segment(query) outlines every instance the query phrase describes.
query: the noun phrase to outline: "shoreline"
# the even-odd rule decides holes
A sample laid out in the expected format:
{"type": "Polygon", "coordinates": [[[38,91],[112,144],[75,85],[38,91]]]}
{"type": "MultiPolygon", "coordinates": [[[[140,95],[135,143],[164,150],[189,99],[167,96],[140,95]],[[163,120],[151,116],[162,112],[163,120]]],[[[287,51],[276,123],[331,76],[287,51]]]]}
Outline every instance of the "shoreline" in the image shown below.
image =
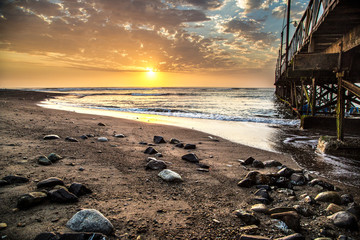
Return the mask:
{"type": "MultiPolygon", "coordinates": [[[[232,213],[239,208],[248,209],[255,203],[252,197],[255,188],[241,188],[236,185],[251,169],[264,173],[275,172],[276,168],[257,169],[253,167],[241,165],[238,160],[247,158],[251,156],[260,161],[276,160],[293,169],[298,169],[297,164],[287,155],[262,150],[234,143],[221,138],[217,142],[208,138],[209,134],[189,129],[95,115],[81,114],[42,108],[35,105],[41,100],[55,95],[47,93],[12,91],[0,91],[0,105],[2,110],[0,143],[2,148],[0,166],[2,170],[2,177],[9,175],[20,175],[29,179],[29,183],[8,185],[0,188],[3,203],[0,207],[0,212],[8,226],[0,232],[7,235],[9,239],[32,239],[41,232],[72,232],[64,225],[81,208],[94,208],[98,210],[112,222],[116,230],[114,235],[108,239],[135,239],[139,236],[150,239],[228,238],[236,238],[249,232],[239,227],[247,225],[232,213]],[[78,202],[73,204],[56,204],[48,202],[26,210],[16,210],[16,201],[20,195],[36,190],[36,183],[50,177],[60,177],[67,184],[74,182],[86,183],[94,193],[80,197],[78,202]],[[164,156],[160,159],[169,163],[168,168],[177,172],[183,177],[184,182],[179,184],[170,184],[163,181],[157,176],[158,171],[145,170],[147,155],[143,154],[147,146],[138,143],[142,141],[153,144],[164,156]],[[190,152],[170,144],[154,144],[152,140],[155,135],[161,135],[168,141],[172,138],[177,138],[185,143],[196,144],[196,149],[191,151],[197,155],[202,163],[210,166],[209,172],[199,172],[194,164],[181,160],[181,156],[190,152]],[[54,152],[65,158],[49,166],[38,165],[37,160],[38,155],[47,155],[54,152]],[[42,138],[49,134],[58,134],[61,139],[47,141],[42,138]],[[79,138],[84,134],[94,134],[95,138],[83,140],[79,138]],[[96,137],[108,137],[109,142],[97,142],[96,137]],[[114,138],[114,132],[124,134],[126,138],[114,138]],[[78,142],[65,141],[66,136],[76,138],[78,142]],[[98,126],[100,122],[106,126],[98,126]]],[[[274,190],[269,193],[275,200],[269,205],[273,207],[290,206],[299,202],[302,194],[314,195],[322,191],[319,187],[296,187],[296,195],[298,199],[288,200],[287,196],[274,190]]],[[[257,229],[251,231],[257,235],[280,237],[289,235],[274,227],[267,215],[256,214],[261,223],[257,229]]],[[[310,238],[318,235],[319,223],[328,224],[325,216],[316,215],[317,220],[301,217],[302,229],[301,233],[310,238]]],[[[355,188],[335,183],[341,188],[341,193],[352,193],[356,202],[360,200],[355,188]]],[[[344,229],[334,228],[336,234],[347,233],[344,229]]],[[[320,207],[326,207],[321,202],[320,207]]]]}

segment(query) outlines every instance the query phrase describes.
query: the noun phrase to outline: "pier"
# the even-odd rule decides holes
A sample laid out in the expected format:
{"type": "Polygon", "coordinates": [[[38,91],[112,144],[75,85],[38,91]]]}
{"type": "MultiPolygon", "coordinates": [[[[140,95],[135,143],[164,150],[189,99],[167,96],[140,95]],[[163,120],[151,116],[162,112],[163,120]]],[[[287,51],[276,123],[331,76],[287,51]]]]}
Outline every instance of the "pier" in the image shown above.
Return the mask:
{"type": "Polygon", "coordinates": [[[328,126],[336,128],[337,140],[344,140],[344,127],[360,131],[360,37],[360,0],[310,0],[302,18],[298,23],[291,40],[288,35],[291,22],[291,0],[288,0],[286,23],[283,29],[287,32],[281,34],[281,43],[275,73],[276,96],[290,107],[294,114],[301,118],[303,128],[319,125],[327,126],[321,123],[327,122],[328,126]]]}

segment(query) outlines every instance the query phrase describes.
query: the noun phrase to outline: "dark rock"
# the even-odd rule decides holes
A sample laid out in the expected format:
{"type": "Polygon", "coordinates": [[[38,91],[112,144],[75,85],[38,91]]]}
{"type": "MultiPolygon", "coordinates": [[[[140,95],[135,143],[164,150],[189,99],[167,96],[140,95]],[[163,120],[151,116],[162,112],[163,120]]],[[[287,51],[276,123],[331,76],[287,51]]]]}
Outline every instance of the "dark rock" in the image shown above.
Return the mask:
{"type": "Polygon", "coordinates": [[[274,181],[273,180],[270,176],[263,174],[258,174],[255,178],[255,184],[260,185],[273,185],[274,181]]]}
{"type": "Polygon", "coordinates": [[[264,189],[260,189],[258,190],[253,194],[256,196],[257,196],[270,200],[271,198],[268,192],[266,192],[268,191],[264,189]]]}
{"type": "Polygon", "coordinates": [[[170,144],[178,144],[181,142],[177,139],[173,138],[170,140],[170,144]]]}
{"type": "Polygon", "coordinates": [[[292,189],[293,186],[292,185],[289,179],[285,177],[279,177],[276,181],[275,185],[281,188],[285,188],[292,189]]]}
{"type": "Polygon", "coordinates": [[[331,184],[321,180],[317,179],[314,179],[310,181],[309,184],[311,186],[319,185],[320,186],[327,190],[332,191],[334,191],[335,187],[331,184]]]}
{"type": "Polygon", "coordinates": [[[0,182],[0,187],[3,186],[8,185],[10,184],[6,181],[1,179],[0,182]]]}
{"type": "Polygon", "coordinates": [[[36,236],[34,240],[107,240],[108,238],[104,235],[100,233],[54,233],[48,232],[46,233],[42,233],[36,236]]]}
{"type": "Polygon", "coordinates": [[[300,225],[300,218],[296,211],[288,211],[290,212],[285,212],[275,213],[271,214],[271,217],[274,218],[278,219],[284,222],[287,226],[295,231],[300,231],[301,226],[300,225]]]}
{"type": "Polygon", "coordinates": [[[211,167],[209,165],[202,163],[197,163],[197,167],[198,166],[201,168],[208,169],[211,167]]]}
{"type": "Polygon", "coordinates": [[[141,145],[147,145],[149,143],[145,142],[142,141],[138,143],[141,145]]]}
{"type": "Polygon", "coordinates": [[[179,143],[175,145],[175,147],[182,148],[184,148],[184,144],[183,143],[179,143]]]}
{"type": "Polygon", "coordinates": [[[302,206],[298,205],[294,205],[294,208],[298,214],[300,214],[306,217],[309,217],[314,215],[314,214],[309,208],[302,206]]]}
{"type": "Polygon", "coordinates": [[[127,137],[123,134],[115,134],[114,137],[119,138],[124,138],[127,137]]]}
{"type": "Polygon", "coordinates": [[[39,204],[43,202],[47,199],[47,194],[43,192],[30,192],[32,193],[25,194],[19,197],[17,203],[17,207],[20,209],[26,209],[34,206],[39,204]]]}
{"type": "Polygon", "coordinates": [[[305,237],[299,233],[294,233],[296,234],[289,235],[284,237],[274,239],[277,240],[305,240],[305,237]]]}
{"type": "Polygon", "coordinates": [[[183,156],[182,157],[183,160],[194,163],[199,163],[199,160],[197,156],[193,153],[188,153],[190,154],[187,154],[183,156]]]}
{"type": "Polygon", "coordinates": [[[97,141],[102,142],[108,142],[108,139],[105,137],[99,137],[98,136],[97,141]]]}
{"type": "Polygon", "coordinates": [[[70,192],[77,196],[78,197],[79,197],[86,194],[91,194],[92,192],[93,191],[89,189],[89,188],[84,185],[80,183],[72,183],[69,188],[69,192],[70,192]]]}
{"type": "Polygon", "coordinates": [[[159,152],[152,147],[148,147],[144,152],[146,154],[155,154],[159,152]]]}
{"type": "Polygon", "coordinates": [[[72,142],[78,142],[78,140],[72,137],[67,137],[66,136],[65,141],[72,142]]]}
{"type": "Polygon", "coordinates": [[[70,228],[71,230],[79,232],[97,232],[102,233],[107,235],[113,233],[114,229],[114,228],[110,221],[105,217],[98,211],[94,209],[85,209],[78,212],[67,222],[66,226],[70,228]]]}
{"type": "Polygon", "coordinates": [[[358,229],[358,226],[356,217],[352,214],[348,212],[344,211],[340,211],[328,217],[331,219],[332,219],[335,226],[350,229],[358,229]]]}
{"type": "Polygon", "coordinates": [[[293,173],[290,178],[290,179],[291,184],[298,186],[304,185],[306,182],[306,181],[305,177],[301,174],[297,173],[293,173]]]}
{"type": "Polygon", "coordinates": [[[57,135],[47,135],[42,138],[45,140],[52,140],[59,139],[61,138],[57,135]]]}
{"type": "Polygon", "coordinates": [[[184,149],[196,149],[196,145],[194,144],[186,144],[184,147],[184,149]]]}
{"type": "Polygon", "coordinates": [[[262,174],[261,173],[257,171],[250,171],[250,173],[249,171],[245,177],[246,179],[250,179],[255,182],[258,175],[262,174]]]}
{"type": "Polygon", "coordinates": [[[63,158],[59,155],[55,153],[51,153],[47,158],[53,163],[61,159],[63,158]]]}
{"type": "Polygon", "coordinates": [[[163,170],[157,175],[165,181],[170,182],[181,182],[183,181],[180,175],[177,173],[173,171],[168,169],[165,169],[163,170]]]}
{"type": "Polygon", "coordinates": [[[256,188],[259,189],[264,189],[268,191],[272,190],[270,189],[272,188],[268,185],[256,185],[256,188]]]}
{"type": "Polygon", "coordinates": [[[93,134],[87,134],[86,136],[90,138],[93,137],[95,137],[95,135],[93,134]]]}
{"type": "Polygon", "coordinates": [[[59,179],[61,178],[52,177],[41,181],[37,183],[37,188],[49,188],[53,187],[57,185],[61,185],[63,186],[64,184],[63,180],[59,179]]]}
{"type": "Polygon", "coordinates": [[[262,161],[258,160],[254,160],[252,164],[253,167],[258,168],[264,168],[264,165],[262,161]]]}
{"type": "Polygon", "coordinates": [[[341,199],[340,195],[336,192],[332,191],[328,191],[326,192],[322,192],[318,194],[315,198],[316,201],[325,202],[333,203],[337,204],[341,204],[341,199]]]}
{"type": "Polygon", "coordinates": [[[154,136],[154,140],[153,138],[154,143],[158,144],[165,143],[166,143],[166,142],[162,136],[154,136]]]}
{"type": "Polygon", "coordinates": [[[346,205],[352,202],[354,202],[353,196],[350,194],[345,194],[341,195],[341,204],[346,205]]]}
{"type": "Polygon", "coordinates": [[[243,161],[242,165],[248,165],[252,164],[255,159],[251,157],[247,158],[247,159],[243,161]]]}
{"type": "Polygon", "coordinates": [[[285,177],[287,178],[291,176],[294,172],[294,170],[290,168],[286,167],[285,167],[281,169],[276,173],[280,176],[285,177]]]}
{"type": "Polygon", "coordinates": [[[266,160],[268,161],[264,161],[264,166],[267,167],[275,167],[282,166],[282,165],[279,161],[273,160],[266,160]]]}
{"type": "Polygon", "coordinates": [[[266,205],[259,203],[261,204],[256,204],[252,206],[251,205],[251,210],[255,212],[268,214],[269,210],[266,206],[266,205]]]}
{"type": "Polygon", "coordinates": [[[106,126],[104,123],[100,122],[99,121],[98,126],[106,126]]]}
{"type": "Polygon", "coordinates": [[[254,216],[254,214],[247,211],[241,210],[237,210],[234,212],[237,217],[238,217],[244,222],[248,225],[256,224],[254,225],[256,225],[260,223],[259,219],[254,216]]]}
{"type": "Polygon", "coordinates": [[[346,211],[352,214],[356,217],[357,217],[358,220],[360,220],[360,206],[354,202],[353,202],[349,204],[347,209],[346,211]]]}
{"type": "Polygon", "coordinates": [[[8,184],[21,183],[25,183],[29,181],[29,179],[27,178],[15,175],[10,175],[3,178],[3,180],[5,180],[8,184]]]}
{"type": "Polygon", "coordinates": [[[79,137],[84,140],[88,139],[88,136],[87,135],[83,135],[79,137]]]}
{"type": "Polygon", "coordinates": [[[60,189],[56,189],[49,191],[50,200],[53,202],[62,203],[71,203],[76,202],[78,201],[78,197],[75,195],[71,193],[67,190],[63,188],[58,188],[60,189]]]}
{"type": "Polygon", "coordinates": [[[161,170],[166,168],[167,166],[165,162],[160,160],[156,160],[156,159],[154,160],[150,160],[146,165],[146,169],[157,170],[161,170]]]}
{"type": "Polygon", "coordinates": [[[163,157],[162,153],[157,153],[153,156],[160,158],[158,157],[163,157]]]}
{"type": "Polygon", "coordinates": [[[248,235],[244,234],[240,236],[240,240],[269,240],[271,239],[263,236],[253,235],[248,235]]]}
{"type": "Polygon", "coordinates": [[[38,159],[38,163],[41,165],[46,165],[44,166],[48,165],[50,165],[53,163],[45,156],[40,156],[38,159]]]}
{"type": "Polygon", "coordinates": [[[240,181],[239,181],[237,185],[240,187],[244,187],[249,188],[253,186],[254,184],[255,186],[255,182],[252,180],[248,178],[246,178],[244,179],[240,181]]]}
{"type": "Polygon", "coordinates": [[[265,197],[257,196],[259,197],[254,197],[253,200],[264,204],[270,204],[270,200],[267,198],[263,198],[265,197]]]}

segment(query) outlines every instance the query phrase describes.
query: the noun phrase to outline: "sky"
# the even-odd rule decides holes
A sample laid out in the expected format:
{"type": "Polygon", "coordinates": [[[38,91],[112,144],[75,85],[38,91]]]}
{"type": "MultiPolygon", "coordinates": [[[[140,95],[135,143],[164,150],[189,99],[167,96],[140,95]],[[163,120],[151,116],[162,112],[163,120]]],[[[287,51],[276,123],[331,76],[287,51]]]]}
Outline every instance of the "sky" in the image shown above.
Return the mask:
{"type": "MultiPolygon", "coordinates": [[[[248,87],[272,87],[274,82],[274,71],[280,43],[280,33],[282,29],[286,0],[19,0],[1,0],[0,5],[0,88],[63,87],[248,87]]],[[[292,1],[291,12],[291,20],[299,20],[309,0],[292,1]]]]}

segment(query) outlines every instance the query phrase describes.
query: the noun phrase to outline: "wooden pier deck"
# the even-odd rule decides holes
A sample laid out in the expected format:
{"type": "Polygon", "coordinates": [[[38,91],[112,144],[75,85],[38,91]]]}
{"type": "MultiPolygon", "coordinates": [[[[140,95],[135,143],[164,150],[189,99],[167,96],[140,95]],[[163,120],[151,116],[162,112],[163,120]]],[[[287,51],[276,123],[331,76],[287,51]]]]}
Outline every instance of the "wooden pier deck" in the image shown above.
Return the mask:
{"type": "MultiPolygon", "coordinates": [[[[360,115],[359,109],[360,103],[360,0],[310,0],[306,10],[297,27],[291,41],[289,41],[289,28],[291,13],[289,6],[288,9],[286,41],[281,34],[281,44],[275,74],[276,95],[284,102],[288,104],[297,115],[302,118],[306,116],[332,116],[336,122],[338,139],[343,141],[343,122],[345,116],[357,119],[360,115]]],[[[292,1],[288,0],[288,6],[292,1]]]]}

